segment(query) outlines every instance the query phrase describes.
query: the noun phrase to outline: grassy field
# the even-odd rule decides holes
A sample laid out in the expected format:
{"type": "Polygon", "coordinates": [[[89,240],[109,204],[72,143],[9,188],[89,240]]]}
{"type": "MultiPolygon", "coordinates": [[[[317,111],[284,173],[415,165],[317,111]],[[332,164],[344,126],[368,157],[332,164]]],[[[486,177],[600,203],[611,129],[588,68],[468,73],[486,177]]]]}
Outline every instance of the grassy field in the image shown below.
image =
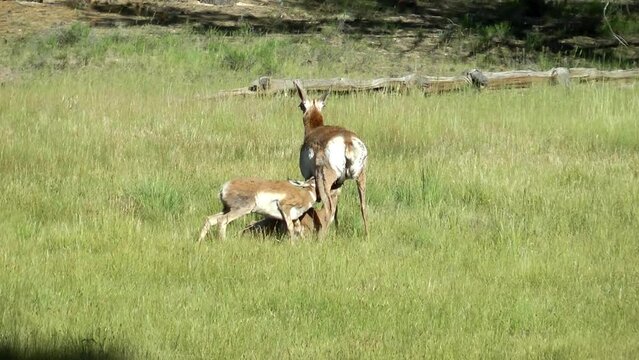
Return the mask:
{"type": "Polygon", "coordinates": [[[198,97],[216,90],[244,85],[271,64],[273,74],[297,77],[341,76],[345,69],[358,76],[375,75],[357,71],[357,58],[333,62],[348,51],[328,47],[320,51],[307,40],[295,43],[249,37],[252,47],[237,46],[237,39],[218,37],[147,36],[97,35],[74,29],[78,38],[65,44],[59,34],[17,43],[3,50],[3,62],[23,71],[20,80],[0,86],[0,265],[0,355],[33,358],[433,358],[482,358],[623,359],[639,357],[639,90],[638,86],[597,85],[428,96],[383,94],[329,97],[325,121],[353,129],[367,142],[370,152],[368,199],[372,236],[363,238],[354,183],[347,184],[340,203],[340,230],[332,229],[325,242],[308,239],[298,242],[238,235],[248,218],[228,226],[228,240],[194,243],[205,216],[220,209],[216,193],[223,182],[233,177],[298,178],[297,158],[303,132],[297,97],[209,100],[198,97]],[[288,52],[292,48],[316,60],[309,66],[288,52]],[[266,53],[253,63],[241,51],[266,53]]]}

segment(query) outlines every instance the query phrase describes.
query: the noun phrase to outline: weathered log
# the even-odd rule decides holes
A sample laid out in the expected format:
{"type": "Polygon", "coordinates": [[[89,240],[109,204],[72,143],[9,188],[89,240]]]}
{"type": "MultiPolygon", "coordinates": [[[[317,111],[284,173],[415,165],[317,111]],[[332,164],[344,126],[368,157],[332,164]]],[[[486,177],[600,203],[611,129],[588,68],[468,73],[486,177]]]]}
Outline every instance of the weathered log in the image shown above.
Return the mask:
{"type": "Polygon", "coordinates": [[[608,71],[591,68],[570,68],[571,79],[575,79],[581,82],[604,81],[636,81],[639,77],[639,69],[627,70],[614,70],[608,71]]]}
{"type": "MultiPolygon", "coordinates": [[[[576,36],[571,38],[560,40],[559,43],[573,48],[586,49],[598,49],[611,48],[615,47],[619,45],[619,40],[613,37],[607,38],[594,38],[586,36],[576,36]]],[[[625,37],[626,45],[639,46],[639,36],[631,36],[629,37],[625,37]]]]}
{"type": "MultiPolygon", "coordinates": [[[[401,77],[395,77],[363,80],[340,78],[299,80],[307,91],[323,92],[329,90],[342,93],[384,91],[385,92],[404,92],[410,90],[417,90],[427,94],[440,93],[463,90],[473,86],[479,89],[490,89],[521,88],[541,84],[568,86],[573,82],[579,83],[597,81],[636,81],[639,77],[639,69],[606,71],[592,68],[556,68],[546,71],[519,70],[502,72],[484,73],[476,69],[470,70],[459,76],[424,76],[416,74],[412,74],[401,77]]],[[[261,77],[247,87],[215,93],[213,97],[264,95],[269,95],[294,92],[293,79],[276,79],[268,77],[261,77]]]]}

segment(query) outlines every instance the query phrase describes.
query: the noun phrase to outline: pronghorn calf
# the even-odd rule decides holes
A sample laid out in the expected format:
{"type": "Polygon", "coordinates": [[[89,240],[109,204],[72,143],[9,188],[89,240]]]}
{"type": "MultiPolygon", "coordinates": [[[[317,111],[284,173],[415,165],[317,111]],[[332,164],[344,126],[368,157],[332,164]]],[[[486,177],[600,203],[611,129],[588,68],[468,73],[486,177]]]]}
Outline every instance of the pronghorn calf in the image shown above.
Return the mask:
{"type": "Polygon", "coordinates": [[[305,181],[272,181],[256,179],[236,179],[228,182],[223,185],[220,192],[220,199],[223,205],[223,211],[217,214],[208,217],[200,233],[199,242],[205,238],[211,226],[218,225],[220,238],[225,238],[227,224],[249,213],[258,213],[271,218],[284,220],[290,237],[295,237],[293,221],[297,219],[313,206],[317,199],[316,192],[316,184],[314,179],[309,179],[305,181]]]}
{"type": "MultiPolygon", "coordinates": [[[[302,216],[293,222],[294,228],[294,233],[298,236],[304,237],[308,234],[318,232],[322,229],[323,220],[325,217],[326,208],[324,207],[320,209],[311,208],[305,212],[302,216]]],[[[255,221],[248,225],[243,231],[243,233],[248,233],[266,235],[283,235],[287,233],[286,223],[282,220],[267,217],[260,220],[255,221]]]]}
{"type": "MultiPolygon", "coordinates": [[[[299,164],[301,172],[305,179],[315,177],[320,200],[328,208],[324,223],[328,225],[334,220],[337,210],[337,193],[330,195],[332,191],[339,189],[345,180],[350,179],[356,180],[365,232],[368,236],[367,210],[365,201],[366,181],[367,148],[361,139],[353,132],[341,127],[325,125],[321,111],[325,104],[328,93],[318,99],[308,99],[306,92],[298,81],[293,81],[301,100],[300,107],[303,113],[304,139],[301,147],[299,164]]],[[[321,229],[320,236],[324,235],[326,229],[321,229]]]]}

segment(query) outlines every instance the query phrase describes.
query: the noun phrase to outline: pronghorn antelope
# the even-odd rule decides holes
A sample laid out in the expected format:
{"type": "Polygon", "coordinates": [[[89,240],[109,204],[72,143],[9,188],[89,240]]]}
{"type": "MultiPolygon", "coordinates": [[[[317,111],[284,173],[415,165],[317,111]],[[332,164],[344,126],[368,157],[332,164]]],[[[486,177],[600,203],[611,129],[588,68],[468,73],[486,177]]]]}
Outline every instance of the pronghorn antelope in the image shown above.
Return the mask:
{"type": "MultiPolygon", "coordinates": [[[[366,235],[368,235],[367,211],[365,199],[366,183],[367,148],[361,139],[353,132],[341,127],[325,125],[321,111],[325,104],[328,93],[324,94],[320,99],[308,99],[306,92],[298,81],[293,81],[301,100],[300,107],[303,113],[304,139],[301,147],[299,164],[302,175],[306,179],[315,177],[320,200],[327,209],[324,224],[329,225],[335,218],[337,210],[337,192],[345,180],[352,179],[356,180],[360,203],[360,208],[366,235]]],[[[325,232],[325,227],[320,232],[321,237],[325,232]]]]}
{"type": "Polygon", "coordinates": [[[272,218],[284,220],[290,237],[295,237],[293,221],[297,219],[310,209],[317,200],[316,191],[316,183],[314,179],[309,179],[305,181],[272,181],[257,179],[236,179],[225,183],[222,187],[219,194],[223,207],[223,211],[217,214],[208,217],[200,233],[199,242],[205,238],[211,226],[218,225],[220,238],[225,238],[227,224],[249,213],[258,213],[272,218]]]}
{"type": "MultiPolygon", "coordinates": [[[[305,212],[302,216],[293,222],[295,235],[303,237],[309,234],[320,231],[323,226],[323,220],[325,217],[326,208],[324,207],[320,209],[311,208],[305,212]]],[[[286,223],[283,220],[268,217],[255,221],[248,225],[243,231],[245,233],[268,235],[282,235],[287,233],[286,223]]]]}

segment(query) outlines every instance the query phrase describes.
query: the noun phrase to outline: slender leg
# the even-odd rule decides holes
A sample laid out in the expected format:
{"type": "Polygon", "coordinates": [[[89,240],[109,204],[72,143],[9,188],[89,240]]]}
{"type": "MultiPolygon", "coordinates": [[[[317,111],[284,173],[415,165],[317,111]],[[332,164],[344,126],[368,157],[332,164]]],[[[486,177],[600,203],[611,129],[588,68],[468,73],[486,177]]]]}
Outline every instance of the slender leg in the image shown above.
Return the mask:
{"type": "Polygon", "coordinates": [[[279,211],[286,224],[287,230],[290,238],[293,239],[295,238],[295,230],[293,222],[290,216],[289,217],[290,208],[284,208],[278,200],[276,204],[279,211]]]}
{"type": "Polygon", "coordinates": [[[244,228],[242,231],[243,234],[250,233],[254,234],[259,234],[263,236],[276,234],[278,230],[278,223],[280,220],[266,217],[260,220],[254,221],[244,228]]]}
{"type": "Polygon", "coordinates": [[[300,237],[304,238],[305,235],[304,232],[303,226],[301,220],[300,219],[293,220],[293,225],[295,234],[300,237]]]}
{"type": "Polygon", "coordinates": [[[330,212],[328,213],[328,217],[326,221],[327,227],[336,219],[337,215],[337,209],[338,205],[337,202],[338,198],[338,194],[333,192],[330,190],[333,184],[337,181],[337,177],[335,173],[331,170],[325,176],[325,180],[326,180],[325,184],[326,194],[329,194],[328,199],[330,202],[330,212]]]}
{"type": "Polygon", "coordinates": [[[365,194],[366,192],[366,174],[363,170],[356,180],[360,203],[360,208],[363,220],[364,225],[365,235],[368,237],[369,234],[368,229],[367,210],[365,194]]]}
{"type": "Polygon", "coordinates": [[[198,242],[200,242],[205,239],[206,236],[211,227],[217,224],[220,217],[224,215],[224,214],[225,213],[221,212],[220,213],[207,217],[207,218],[201,231],[200,236],[198,240],[198,242]]]}
{"type": "Polygon", "coordinates": [[[335,214],[333,219],[332,220],[335,224],[336,229],[339,229],[338,212],[338,207],[339,209],[338,202],[338,198],[341,192],[341,188],[338,188],[331,191],[331,196],[332,200],[335,205],[335,214]]]}
{"type": "Polygon", "coordinates": [[[325,236],[327,229],[335,215],[335,205],[333,202],[332,196],[330,196],[332,184],[336,181],[337,177],[335,173],[331,170],[323,167],[316,167],[316,184],[320,197],[320,199],[324,206],[327,210],[326,217],[324,222],[325,226],[319,232],[319,237],[322,238],[325,236]]]}
{"type": "Polygon", "coordinates": [[[266,219],[262,219],[260,220],[255,220],[248,224],[242,231],[242,233],[247,233],[251,232],[252,233],[256,233],[262,230],[263,228],[263,221],[266,219]]]}
{"type": "Polygon", "coordinates": [[[313,229],[317,232],[318,232],[326,225],[323,223],[325,216],[322,214],[318,213],[318,211],[326,211],[326,208],[323,208],[319,210],[313,210],[312,217],[313,225],[313,229]]]}
{"type": "Polygon", "coordinates": [[[320,167],[316,167],[315,175],[316,183],[316,188],[319,194],[320,202],[322,202],[322,206],[324,218],[322,222],[322,225],[318,232],[319,239],[324,238],[329,224],[325,220],[329,218],[331,210],[329,202],[327,198],[324,186],[325,181],[323,171],[320,167]]]}
{"type": "Polygon", "coordinates": [[[225,239],[226,235],[226,226],[231,222],[251,212],[253,208],[242,208],[238,209],[234,209],[225,214],[221,218],[218,222],[219,224],[219,235],[220,239],[225,239]]]}

